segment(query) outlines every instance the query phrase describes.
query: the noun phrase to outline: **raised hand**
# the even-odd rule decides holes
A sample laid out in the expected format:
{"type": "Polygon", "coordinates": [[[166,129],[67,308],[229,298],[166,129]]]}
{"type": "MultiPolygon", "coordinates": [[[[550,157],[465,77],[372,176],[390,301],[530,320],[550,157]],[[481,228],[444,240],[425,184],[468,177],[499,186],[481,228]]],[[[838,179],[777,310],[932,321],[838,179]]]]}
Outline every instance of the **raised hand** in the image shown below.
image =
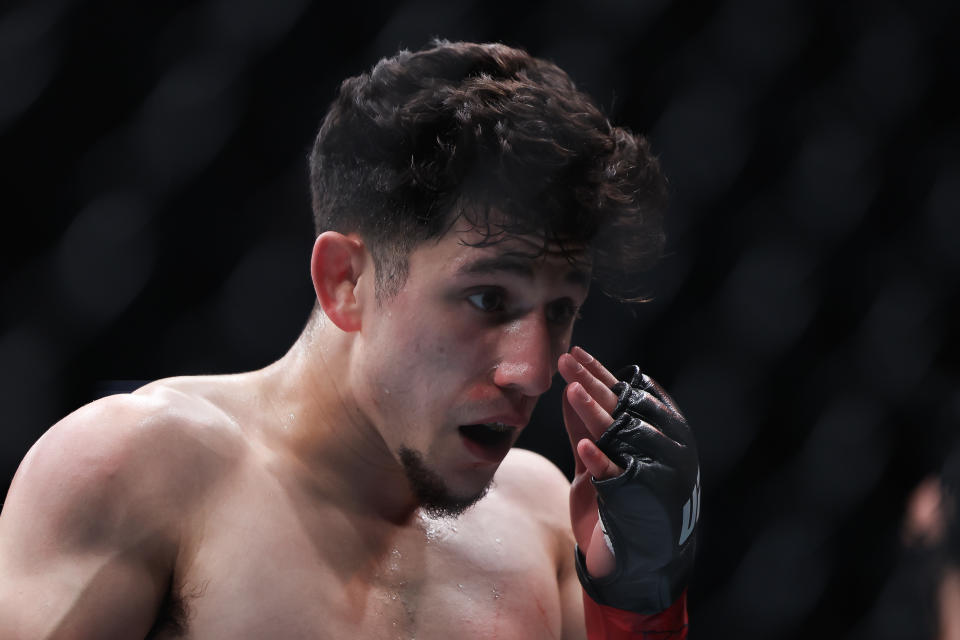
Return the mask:
{"type": "Polygon", "coordinates": [[[571,491],[571,515],[578,546],[578,572],[585,590],[597,602],[633,612],[649,613],[667,609],[685,589],[692,569],[699,509],[700,483],[697,450],[692,431],[668,394],[636,366],[623,370],[618,378],[578,347],[560,357],[559,370],[568,383],[563,395],[564,418],[576,459],[576,474],[571,491]]]}
{"type": "Polygon", "coordinates": [[[570,352],[561,356],[558,363],[559,371],[568,384],[562,395],[562,407],[564,420],[574,453],[576,467],[570,501],[574,533],[578,544],[585,554],[588,571],[594,576],[608,575],[614,568],[614,555],[604,540],[597,509],[596,492],[591,483],[591,478],[605,479],[614,477],[624,472],[594,444],[613,423],[612,413],[616,407],[618,398],[611,388],[619,381],[601,363],[579,347],[574,347],[570,352]]]}

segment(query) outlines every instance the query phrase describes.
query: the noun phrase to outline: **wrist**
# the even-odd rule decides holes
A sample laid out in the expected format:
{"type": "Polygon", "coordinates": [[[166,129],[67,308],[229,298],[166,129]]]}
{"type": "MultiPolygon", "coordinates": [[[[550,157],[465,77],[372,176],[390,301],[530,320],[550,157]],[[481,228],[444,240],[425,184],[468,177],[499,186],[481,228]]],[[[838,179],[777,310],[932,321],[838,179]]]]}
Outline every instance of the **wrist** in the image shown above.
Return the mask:
{"type": "Polygon", "coordinates": [[[641,638],[656,638],[660,640],[685,640],[687,636],[688,623],[687,594],[685,589],[670,606],[662,611],[650,614],[641,614],[596,603],[587,593],[583,593],[585,618],[588,640],[623,640],[641,638]]]}

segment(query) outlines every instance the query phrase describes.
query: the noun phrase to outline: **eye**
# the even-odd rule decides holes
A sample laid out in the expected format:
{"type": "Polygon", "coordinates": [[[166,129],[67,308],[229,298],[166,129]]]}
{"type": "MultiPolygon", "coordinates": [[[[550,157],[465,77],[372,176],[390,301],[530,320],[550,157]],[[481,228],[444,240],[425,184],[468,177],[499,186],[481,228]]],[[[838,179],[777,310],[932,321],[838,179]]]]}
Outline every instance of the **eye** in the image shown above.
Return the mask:
{"type": "Polygon", "coordinates": [[[503,311],[505,308],[505,295],[500,289],[485,289],[485,290],[472,294],[467,297],[467,301],[473,306],[481,311],[491,313],[503,311]]]}
{"type": "Polygon", "coordinates": [[[579,317],[577,305],[568,297],[563,299],[554,301],[547,305],[546,310],[546,317],[549,322],[557,324],[566,324],[579,317]]]}

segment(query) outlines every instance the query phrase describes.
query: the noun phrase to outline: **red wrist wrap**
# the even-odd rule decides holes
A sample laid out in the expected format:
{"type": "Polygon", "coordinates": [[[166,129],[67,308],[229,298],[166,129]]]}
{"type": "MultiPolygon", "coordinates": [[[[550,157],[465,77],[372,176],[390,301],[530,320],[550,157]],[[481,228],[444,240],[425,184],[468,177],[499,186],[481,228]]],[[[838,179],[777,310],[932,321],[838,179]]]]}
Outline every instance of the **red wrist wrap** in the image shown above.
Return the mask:
{"type": "Polygon", "coordinates": [[[658,640],[686,640],[688,625],[687,594],[685,589],[672,605],[665,610],[654,614],[640,614],[598,604],[584,593],[583,597],[588,640],[625,640],[629,639],[658,640]]]}

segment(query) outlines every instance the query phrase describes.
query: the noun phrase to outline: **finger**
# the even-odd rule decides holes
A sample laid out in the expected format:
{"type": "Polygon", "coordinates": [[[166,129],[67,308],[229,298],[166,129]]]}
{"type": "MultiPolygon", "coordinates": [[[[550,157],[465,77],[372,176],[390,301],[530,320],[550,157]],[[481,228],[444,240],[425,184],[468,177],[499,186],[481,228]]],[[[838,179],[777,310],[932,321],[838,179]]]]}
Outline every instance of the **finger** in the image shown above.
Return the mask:
{"type": "Polygon", "coordinates": [[[642,374],[642,389],[650,394],[658,400],[672,412],[682,415],[676,406],[675,402],[660,384],[646,374],[642,374]]]}
{"type": "Polygon", "coordinates": [[[580,383],[599,405],[605,409],[608,413],[612,413],[616,407],[619,398],[609,387],[606,383],[596,377],[593,373],[570,354],[562,354],[559,359],[558,370],[568,383],[576,382],[580,383]]]}
{"type": "Polygon", "coordinates": [[[585,367],[598,379],[609,388],[616,384],[619,380],[611,373],[597,360],[579,346],[574,346],[570,352],[574,358],[585,367]]]}
{"type": "Polygon", "coordinates": [[[616,477],[622,474],[624,470],[613,462],[598,448],[594,442],[588,439],[583,439],[577,445],[577,451],[578,455],[591,475],[598,480],[602,480],[616,477]]]}
{"type": "Polygon", "coordinates": [[[577,451],[577,444],[581,439],[592,437],[589,431],[570,404],[565,392],[562,395],[562,413],[566,429],[569,437],[575,460],[575,473],[578,475],[584,471],[585,467],[577,451]]]}
{"type": "Polygon", "coordinates": [[[573,382],[567,386],[564,393],[573,409],[594,440],[598,439],[613,423],[613,418],[586,390],[579,382],[573,382]]]}
{"type": "Polygon", "coordinates": [[[644,464],[643,459],[660,464],[675,466],[683,462],[685,455],[685,448],[684,444],[672,438],[656,427],[641,419],[634,419],[618,427],[617,438],[623,441],[629,442],[629,447],[633,452],[632,456],[639,456],[641,460],[640,464],[644,464]]]}
{"type": "Polygon", "coordinates": [[[689,440],[689,428],[686,424],[684,417],[672,406],[666,404],[651,392],[640,389],[634,389],[629,392],[627,403],[629,413],[642,419],[648,425],[676,442],[684,443],[689,440]]]}

